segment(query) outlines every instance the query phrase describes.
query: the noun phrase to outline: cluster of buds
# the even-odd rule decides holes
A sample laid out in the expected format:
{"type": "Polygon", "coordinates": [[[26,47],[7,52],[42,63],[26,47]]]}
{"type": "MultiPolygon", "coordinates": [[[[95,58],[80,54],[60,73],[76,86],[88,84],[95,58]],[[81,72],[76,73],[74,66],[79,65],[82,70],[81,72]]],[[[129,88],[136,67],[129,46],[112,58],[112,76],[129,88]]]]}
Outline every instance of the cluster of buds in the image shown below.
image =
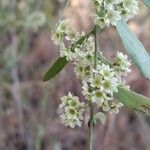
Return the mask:
{"type": "Polygon", "coordinates": [[[130,19],[131,18],[138,13],[139,8],[138,7],[138,1],[136,0],[92,0],[92,4],[94,11],[95,9],[94,18],[95,18],[94,20],[95,24],[99,26],[101,28],[106,27],[104,26],[109,26],[110,24],[116,26],[117,22],[123,18],[126,20],[130,19]]]}

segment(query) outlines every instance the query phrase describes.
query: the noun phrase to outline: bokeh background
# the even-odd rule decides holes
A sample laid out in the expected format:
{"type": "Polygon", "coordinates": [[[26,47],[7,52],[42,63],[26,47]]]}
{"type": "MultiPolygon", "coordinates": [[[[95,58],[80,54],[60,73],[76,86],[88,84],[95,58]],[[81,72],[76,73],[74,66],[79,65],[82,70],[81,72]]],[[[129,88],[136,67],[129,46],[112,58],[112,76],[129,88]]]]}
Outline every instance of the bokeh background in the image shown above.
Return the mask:
{"type": "MultiPolygon", "coordinates": [[[[58,47],[55,46],[51,40],[51,32],[55,27],[55,23],[63,17],[70,17],[72,25],[76,27],[80,32],[82,30],[87,31],[92,27],[91,13],[89,3],[90,0],[70,0],[70,5],[66,5],[67,0],[0,0],[0,150],[86,150],[87,140],[87,128],[85,122],[81,128],[72,129],[65,127],[61,124],[57,114],[57,108],[60,101],[60,97],[70,91],[84,100],[81,94],[81,87],[80,82],[76,78],[73,71],[73,67],[71,63],[66,66],[57,77],[48,82],[42,82],[42,76],[52,64],[59,56],[58,47]]],[[[150,150],[150,117],[142,116],[124,107],[117,116],[112,115],[108,117],[106,125],[96,125],[94,135],[94,150],[150,150]]],[[[140,39],[150,54],[150,10],[140,1],[140,14],[133,19],[129,23],[131,29],[140,39]]],[[[99,45],[105,56],[111,60],[113,59],[117,51],[121,51],[126,52],[116,31],[113,27],[103,29],[99,35],[99,45]]],[[[132,71],[126,79],[132,90],[136,91],[136,92],[150,97],[150,82],[144,79],[137,69],[132,65],[132,71]]]]}

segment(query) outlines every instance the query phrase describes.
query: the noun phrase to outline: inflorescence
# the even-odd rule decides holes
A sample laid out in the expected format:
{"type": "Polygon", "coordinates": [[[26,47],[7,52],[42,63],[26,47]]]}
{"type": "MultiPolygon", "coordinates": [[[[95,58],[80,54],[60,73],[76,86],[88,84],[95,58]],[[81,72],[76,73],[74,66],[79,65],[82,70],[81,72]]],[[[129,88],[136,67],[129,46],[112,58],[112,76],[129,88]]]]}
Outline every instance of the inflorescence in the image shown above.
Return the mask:
{"type": "Polygon", "coordinates": [[[139,9],[138,6],[138,1],[136,0],[93,0],[92,3],[93,8],[95,11],[93,12],[95,12],[93,16],[94,16],[94,20],[95,24],[99,26],[101,28],[106,27],[104,26],[115,25],[116,27],[117,22],[122,19],[122,18],[126,20],[126,21],[131,18],[137,14],[139,9]]]}
{"type": "MultiPolygon", "coordinates": [[[[119,113],[119,108],[124,105],[114,98],[114,93],[118,93],[118,86],[128,87],[123,79],[123,77],[127,75],[130,71],[130,66],[131,64],[126,55],[120,52],[117,53],[117,55],[112,64],[104,63],[103,59],[102,54],[99,53],[99,55],[96,69],[94,69],[94,63],[95,41],[92,33],[87,36],[84,32],[80,33],[74,30],[69,23],[69,20],[65,19],[60,22],[57,26],[57,29],[53,33],[53,40],[60,48],[60,57],[66,57],[67,61],[72,61],[74,64],[74,71],[78,79],[82,80],[82,92],[87,102],[80,102],[78,97],[69,92],[67,96],[63,96],[61,99],[62,103],[60,104],[58,109],[62,123],[73,128],[76,126],[81,126],[83,119],[83,112],[87,109],[86,104],[92,103],[94,105],[100,110],[104,112],[115,113],[119,113]]],[[[138,10],[138,2],[135,0],[93,0],[93,6],[95,10],[95,24],[101,28],[108,24],[116,25],[117,21],[123,17],[127,20],[136,14],[138,10]]]]}

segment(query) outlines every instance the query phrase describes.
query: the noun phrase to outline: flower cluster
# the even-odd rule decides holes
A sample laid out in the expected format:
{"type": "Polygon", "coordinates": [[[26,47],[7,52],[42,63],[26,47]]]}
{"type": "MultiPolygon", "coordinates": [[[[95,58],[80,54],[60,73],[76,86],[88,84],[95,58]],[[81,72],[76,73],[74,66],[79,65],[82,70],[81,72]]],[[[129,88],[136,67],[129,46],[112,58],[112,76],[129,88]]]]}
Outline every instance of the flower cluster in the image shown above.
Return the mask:
{"type": "Polygon", "coordinates": [[[74,68],[75,73],[79,79],[84,80],[88,80],[92,75],[92,71],[94,63],[94,50],[95,52],[94,40],[93,36],[90,36],[89,38],[84,41],[82,47],[81,45],[80,49],[75,49],[76,55],[75,60],[74,58],[75,70],[74,68]]]}
{"type": "Polygon", "coordinates": [[[114,25],[116,26],[117,22],[123,18],[126,20],[130,19],[131,18],[135,15],[136,15],[139,9],[138,6],[138,1],[136,0],[92,0],[92,5],[94,9],[95,13],[94,14],[95,21],[94,19],[95,24],[102,28],[105,26],[114,25]]]}
{"type": "Polygon", "coordinates": [[[73,128],[77,125],[80,127],[82,123],[83,118],[84,106],[85,105],[84,102],[80,102],[78,97],[71,95],[73,94],[69,92],[67,96],[63,96],[61,99],[62,103],[59,106],[59,111],[61,120],[64,125],[65,123],[65,126],[69,126],[73,128]]]}
{"type": "Polygon", "coordinates": [[[112,66],[104,64],[105,63],[99,62],[99,63],[96,70],[94,68],[93,71],[93,75],[89,78],[88,82],[84,81],[83,82],[83,90],[82,92],[86,99],[96,104],[98,108],[102,108],[103,110],[103,111],[111,113],[113,112],[118,113],[118,109],[123,106],[122,103],[118,103],[117,101],[114,101],[114,93],[118,92],[117,88],[119,87],[117,86],[125,86],[125,82],[122,78],[123,74],[124,76],[131,71],[130,70],[129,68],[131,64],[130,63],[127,59],[127,56],[122,54],[121,52],[118,52],[116,59],[113,65],[112,66]]]}
{"type": "Polygon", "coordinates": [[[118,91],[117,90],[118,82],[117,84],[118,79],[116,78],[115,77],[114,72],[108,65],[102,64],[103,65],[98,65],[96,70],[93,70],[93,77],[92,75],[88,82],[83,81],[83,95],[89,100],[93,102],[91,103],[96,103],[98,107],[101,107],[103,103],[109,100],[112,100],[113,98],[113,93],[118,91]]]}
{"type": "Polygon", "coordinates": [[[55,44],[59,46],[60,48],[60,56],[63,57],[65,56],[67,59],[68,60],[72,60],[74,57],[73,53],[75,52],[73,51],[71,51],[70,48],[80,36],[79,33],[74,30],[71,26],[68,19],[67,19],[60,21],[56,28],[56,29],[53,33],[52,38],[55,44]]]}
{"type": "MultiPolygon", "coordinates": [[[[95,40],[92,34],[90,36],[86,36],[85,33],[79,33],[74,31],[69,24],[68,20],[64,20],[58,25],[57,29],[53,35],[53,39],[56,44],[60,46],[60,57],[66,57],[67,60],[72,60],[75,66],[74,69],[76,75],[78,79],[82,80],[82,92],[85,97],[88,103],[92,103],[105,112],[114,113],[119,113],[119,108],[123,106],[123,104],[114,99],[114,93],[118,92],[118,86],[126,86],[125,82],[122,77],[125,76],[130,72],[130,67],[131,63],[128,61],[127,56],[120,52],[118,52],[113,64],[105,64],[101,53],[97,62],[97,67],[94,69],[95,40]],[[81,40],[82,39],[81,43],[76,42],[81,40]]],[[[71,126],[72,128],[76,126],[81,126],[83,118],[83,113],[85,109],[84,104],[79,102],[79,98],[69,93],[68,95],[61,98],[62,102],[59,107],[59,111],[61,120],[61,122],[67,126],[71,126]]]]}

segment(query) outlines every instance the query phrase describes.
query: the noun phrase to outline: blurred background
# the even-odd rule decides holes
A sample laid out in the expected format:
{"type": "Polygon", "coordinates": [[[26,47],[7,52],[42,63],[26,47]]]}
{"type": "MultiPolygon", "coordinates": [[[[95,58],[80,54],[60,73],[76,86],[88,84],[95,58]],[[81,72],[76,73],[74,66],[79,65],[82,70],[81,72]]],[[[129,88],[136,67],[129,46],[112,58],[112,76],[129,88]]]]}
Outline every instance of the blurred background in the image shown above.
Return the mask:
{"type": "MultiPolygon", "coordinates": [[[[86,150],[87,140],[87,128],[85,123],[81,128],[72,129],[65,127],[61,124],[57,114],[57,108],[60,101],[60,97],[71,91],[83,100],[84,100],[81,94],[81,85],[74,75],[72,64],[68,64],[60,74],[55,78],[48,82],[42,82],[42,76],[52,64],[59,56],[58,47],[55,46],[51,40],[51,32],[55,27],[55,23],[63,17],[69,17],[73,26],[74,26],[80,31],[82,30],[87,31],[92,27],[91,13],[89,4],[90,0],[70,0],[70,5],[65,6],[68,0],[0,0],[0,150],[86,150]]],[[[94,135],[94,150],[150,150],[150,117],[142,116],[124,107],[117,116],[108,116],[106,125],[96,125],[94,135]]],[[[150,11],[141,1],[140,6],[140,14],[133,19],[129,23],[131,29],[140,39],[150,54],[150,11]]],[[[126,52],[123,47],[115,28],[111,27],[103,29],[99,35],[99,45],[105,56],[111,60],[113,59],[117,51],[121,51],[126,52]]],[[[132,65],[132,71],[126,79],[132,90],[144,95],[150,97],[150,82],[144,79],[137,69],[132,65]]]]}

